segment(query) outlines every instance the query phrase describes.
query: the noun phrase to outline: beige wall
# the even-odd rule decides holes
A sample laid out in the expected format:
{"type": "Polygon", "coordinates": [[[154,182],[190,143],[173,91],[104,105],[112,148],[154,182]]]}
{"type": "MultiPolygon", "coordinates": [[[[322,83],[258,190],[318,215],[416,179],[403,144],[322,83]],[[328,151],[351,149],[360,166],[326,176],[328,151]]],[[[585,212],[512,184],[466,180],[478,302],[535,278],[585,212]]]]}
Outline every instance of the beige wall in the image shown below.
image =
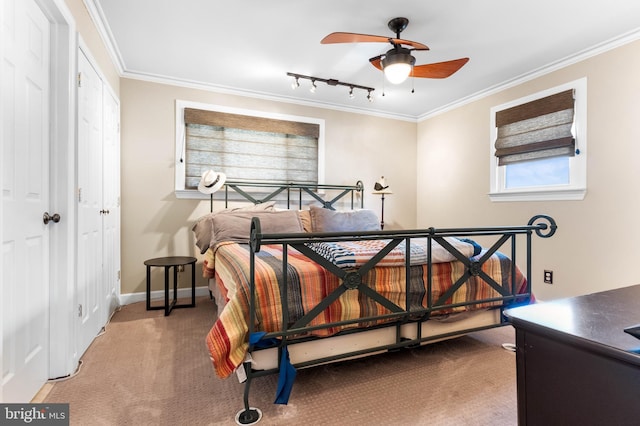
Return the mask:
{"type": "MultiPolygon", "coordinates": [[[[122,207],[122,294],[143,292],[145,288],[145,259],[169,255],[190,255],[198,257],[191,229],[195,220],[209,211],[209,199],[195,200],[177,199],[174,194],[175,130],[175,103],[176,99],[277,113],[325,119],[325,182],[335,184],[352,184],[361,179],[365,185],[365,207],[380,211],[380,198],[371,194],[375,181],[383,174],[395,193],[385,201],[385,229],[415,227],[416,161],[416,123],[230,95],[122,78],[120,84],[121,107],[122,207]]],[[[198,272],[198,285],[205,285],[198,272]]],[[[223,207],[220,202],[214,209],[223,207]]]]}
{"type": "MultiPolygon", "coordinates": [[[[388,229],[434,226],[468,226],[521,224],[537,213],[548,213],[558,220],[559,231],[551,240],[534,239],[533,284],[538,299],[551,299],[640,283],[640,273],[634,267],[640,231],[636,213],[640,206],[635,187],[640,180],[639,152],[640,82],[636,72],[640,67],[640,42],[635,42],[423,121],[418,124],[330,110],[228,95],[119,78],[82,0],[65,0],[73,15],[80,35],[101,67],[101,71],[121,100],[122,182],[122,294],[144,291],[144,259],[157,256],[195,253],[190,227],[193,220],[208,211],[208,201],[176,200],[173,193],[174,131],[174,102],[179,99],[326,119],[326,179],[328,183],[350,184],[361,178],[369,189],[380,175],[384,175],[395,192],[385,203],[385,222],[388,229]],[[588,191],[584,201],[528,202],[491,202],[487,195],[489,184],[489,111],[490,107],[586,76],[588,80],[588,191]],[[553,285],[542,284],[542,269],[552,269],[555,273],[553,285]]],[[[364,206],[379,210],[380,200],[366,191],[364,206]]]]}
{"type": "Polygon", "coordinates": [[[534,239],[533,285],[536,296],[543,300],[588,293],[640,283],[640,269],[635,267],[640,251],[637,246],[640,236],[638,213],[640,204],[636,186],[640,181],[640,77],[640,42],[635,42],[423,121],[418,124],[417,226],[466,226],[524,224],[534,214],[545,213],[555,217],[559,227],[557,234],[549,240],[534,239]],[[515,202],[491,202],[488,197],[489,185],[489,120],[491,107],[577,79],[587,76],[588,106],[587,137],[588,141],[587,164],[588,193],[583,201],[515,202]],[[554,270],[554,285],[544,284],[542,279],[544,269],[554,270]]]}

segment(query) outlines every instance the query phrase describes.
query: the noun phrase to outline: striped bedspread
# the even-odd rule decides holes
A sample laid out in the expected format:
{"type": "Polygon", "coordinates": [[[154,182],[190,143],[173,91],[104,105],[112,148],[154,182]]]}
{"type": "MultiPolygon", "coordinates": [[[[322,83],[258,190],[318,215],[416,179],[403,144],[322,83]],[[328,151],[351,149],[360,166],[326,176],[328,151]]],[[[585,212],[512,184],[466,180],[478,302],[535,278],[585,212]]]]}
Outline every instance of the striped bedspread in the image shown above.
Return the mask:
{"type": "MultiPolygon", "coordinates": [[[[216,374],[223,378],[229,376],[244,360],[248,347],[249,293],[249,245],[233,243],[219,245],[206,254],[204,272],[212,278],[214,272],[216,280],[228,301],[206,338],[216,374]]],[[[340,279],[294,249],[289,247],[288,257],[287,280],[288,317],[290,326],[341,284],[340,279]]],[[[280,298],[279,279],[283,276],[282,247],[265,245],[256,256],[256,300],[258,305],[254,331],[274,332],[282,329],[282,304],[280,298]]],[[[405,267],[395,266],[375,267],[363,277],[363,283],[405,310],[405,288],[409,289],[409,303],[411,308],[426,307],[428,274],[427,265],[417,265],[410,268],[411,283],[405,286],[405,267]]],[[[348,290],[311,322],[311,326],[387,314],[388,310],[356,290],[348,290]]],[[[432,300],[436,300],[448,290],[465,271],[464,265],[458,261],[432,264],[432,300]]],[[[453,304],[501,296],[479,277],[472,276],[446,303],[453,304]]],[[[482,270],[506,289],[511,289],[511,260],[497,252],[482,266],[482,270]]],[[[493,303],[485,303],[481,305],[462,306],[441,311],[442,314],[467,310],[486,308],[493,303]]],[[[334,327],[313,331],[314,335],[324,336],[333,335],[348,326],[334,327]]],[[[515,282],[517,289],[525,289],[525,279],[518,270],[515,282]]]]}

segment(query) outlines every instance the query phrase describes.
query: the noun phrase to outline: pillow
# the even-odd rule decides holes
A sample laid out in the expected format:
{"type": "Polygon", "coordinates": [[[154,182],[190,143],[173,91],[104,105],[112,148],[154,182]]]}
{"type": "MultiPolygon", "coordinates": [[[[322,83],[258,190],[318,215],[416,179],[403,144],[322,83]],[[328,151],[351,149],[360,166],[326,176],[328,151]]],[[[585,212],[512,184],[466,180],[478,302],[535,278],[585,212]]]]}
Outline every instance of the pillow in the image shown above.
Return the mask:
{"type": "Polygon", "coordinates": [[[313,232],[347,232],[370,231],[376,231],[380,230],[380,222],[377,216],[373,211],[369,210],[335,211],[319,207],[311,206],[310,211],[311,220],[313,232]]]}
{"type": "Polygon", "coordinates": [[[312,229],[312,225],[310,211],[308,210],[299,210],[298,213],[305,232],[313,232],[312,229]]]}
{"type": "Polygon", "coordinates": [[[207,216],[203,216],[197,220],[192,229],[195,236],[195,242],[196,246],[200,249],[200,253],[204,254],[209,247],[210,242],[212,233],[212,226],[210,218],[207,216]]]}
{"type": "Polygon", "coordinates": [[[210,246],[213,235],[213,227],[212,218],[219,214],[225,214],[244,211],[274,211],[275,201],[242,207],[219,210],[198,218],[192,229],[194,233],[196,241],[195,244],[200,250],[201,254],[204,254],[210,246]]]}
{"type": "Polygon", "coordinates": [[[290,211],[258,212],[235,212],[231,214],[216,215],[212,218],[214,235],[210,244],[226,241],[232,241],[240,243],[249,243],[251,224],[252,217],[258,217],[260,221],[262,233],[302,233],[304,230],[297,211],[290,211]]]}

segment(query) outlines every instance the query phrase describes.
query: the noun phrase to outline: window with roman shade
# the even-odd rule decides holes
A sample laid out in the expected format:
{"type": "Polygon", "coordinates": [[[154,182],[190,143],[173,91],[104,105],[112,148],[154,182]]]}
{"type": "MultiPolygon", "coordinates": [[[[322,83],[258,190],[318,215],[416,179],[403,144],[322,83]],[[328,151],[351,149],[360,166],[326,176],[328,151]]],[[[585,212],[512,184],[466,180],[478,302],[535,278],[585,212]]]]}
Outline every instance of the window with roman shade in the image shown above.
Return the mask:
{"type": "Polygon", "coordinates": [[[498,159],[499,166],[520,162],[563,156],[574,156],[576,151],[575,140],[572,130],[574,122],[574,90],[570,89],[552,95],[496,112],[495,121],[497,129],[497,138],[495,142],[495,155],[498,159]]]}
{"type": "Polygon", "coordinates": [[[572,81],[495,106],[490,109],[490,135],[489,139],[490,155],[490,185],[489,196],[492,201],[528,201],[583,200],[587,191],[587,77],[572,81]]]}
{"type": "MultiPolygon", "coordinates": [[[[227,181],[275,182],[282,183],[294,182],[299,183],[319,183],[319,163],[320,159],[321,123],[291,120],[272,117],[206,109],[187,107],[181,108],[184,133],[183,140],[184,174],[184,190],[196,189],[203,172],[209,169],[225,173],[227,181]]],[[[176,189],[180,189],[177,182],[176,189]]]]}

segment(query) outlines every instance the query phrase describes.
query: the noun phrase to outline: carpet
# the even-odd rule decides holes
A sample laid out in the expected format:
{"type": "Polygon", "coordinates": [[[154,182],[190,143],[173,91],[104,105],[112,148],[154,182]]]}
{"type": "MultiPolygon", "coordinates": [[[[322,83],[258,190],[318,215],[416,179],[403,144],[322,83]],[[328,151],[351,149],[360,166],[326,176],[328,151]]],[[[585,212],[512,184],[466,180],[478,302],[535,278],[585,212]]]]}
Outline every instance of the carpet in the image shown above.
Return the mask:
{"type": "MultiPolygon", "coordinates": [[[[277,377],[271,376],[255,379],[251,385],[250,404],[263,410],[263,417],[259,425],[478,425],[517,425],[515,354],[502,348],[502,343],[514,343],[514,329],[506,326],[420,347],[349,361],[299,370],[288,405],[274,405],[277,377]]],[[[44,401],[70,403],[70,424],[75,425],[235,425],[235,414],[242,409],[243,385],[233,376],[224,380],[215,377],[204,339],[216,316],[214,303],[206,297],[200,297],[195,308],[177,309],[165,318],[162,311],[146,311],[144,302],[125,306],[115,313],[103,334],[97,337],[83,356],[80,371],[68,380],[55,382],[44,401]]]]}

